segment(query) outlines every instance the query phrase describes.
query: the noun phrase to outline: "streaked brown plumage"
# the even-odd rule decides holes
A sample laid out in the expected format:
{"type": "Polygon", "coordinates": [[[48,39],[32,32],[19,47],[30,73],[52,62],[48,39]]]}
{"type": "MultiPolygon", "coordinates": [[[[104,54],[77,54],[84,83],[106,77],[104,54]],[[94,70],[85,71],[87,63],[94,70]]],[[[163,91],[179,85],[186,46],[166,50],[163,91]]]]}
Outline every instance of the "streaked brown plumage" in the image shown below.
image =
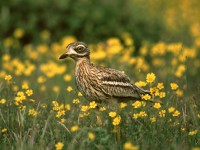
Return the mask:
{"type": "Polygon", "coordinates": [[[76,42],[69,44],[67,47],[66,53],[62,54],[59,59],[63,59],[67,57],[69,57],[73,58],[76,62],[76,66],[75,73],[76,83],[78,88],[81,92],[88,100],[92,100],[99,101],[111,99],[117,99],[118,101],[129,100],[141,100],[141,96],[144,94],[149,94],[149,91],[143,89],[136,86],[136,85],[132,84],[128,76],[127,76],[120,71],[113,69],[94,65],[90,63],[90,51],[86,44],[82,42],[76,42]]]}

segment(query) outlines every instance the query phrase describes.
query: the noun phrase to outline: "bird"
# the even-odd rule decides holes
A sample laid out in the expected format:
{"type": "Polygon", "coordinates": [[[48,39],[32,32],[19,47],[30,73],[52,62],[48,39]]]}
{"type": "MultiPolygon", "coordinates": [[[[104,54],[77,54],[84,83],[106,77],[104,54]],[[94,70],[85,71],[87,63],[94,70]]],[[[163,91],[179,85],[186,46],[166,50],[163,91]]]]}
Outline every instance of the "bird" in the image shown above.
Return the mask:
{"type": "Polygon", "coordinates": [[[114,99],[118,101],[119,102],[125,102],[131,100],[142,100],[142,96],[146,94],[150,95],[150,91],[149,90],[145,90],[139,87],[132,83],[129,77],[120,71],[115,69],[95,65],[90,62],[90,50],[86,43],[78,41],[79,42],[74,42],[67,45],[66,50],[59,58],[60,59],[64,59],[69,57],[76,61],[75,74],[75,78],[76,84],[78,89],[87,100],[91,101],[95,101],[100,103],[104,101],[109,101],[110,99],[114,99]]]}

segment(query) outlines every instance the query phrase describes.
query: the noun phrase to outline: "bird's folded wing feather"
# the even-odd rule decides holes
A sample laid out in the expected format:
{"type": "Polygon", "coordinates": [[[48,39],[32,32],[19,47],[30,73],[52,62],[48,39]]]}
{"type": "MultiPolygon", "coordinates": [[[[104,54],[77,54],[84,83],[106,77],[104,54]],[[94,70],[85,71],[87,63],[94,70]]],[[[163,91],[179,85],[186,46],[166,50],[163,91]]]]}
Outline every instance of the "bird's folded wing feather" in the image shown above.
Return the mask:
{"type": "Polygon", "coordinates": [[[131,97],[140,99],[141,98],[141,94],[146,92],[144,90],[139,88],[133,84],[131,83],[130,79],[126,75],[119,71],[114,69],[98,67],[98,71],[97,75],[100,80],[100,85],[101,83],[102,89],[103,91],[108,94],[112,97],[131,97]]]}

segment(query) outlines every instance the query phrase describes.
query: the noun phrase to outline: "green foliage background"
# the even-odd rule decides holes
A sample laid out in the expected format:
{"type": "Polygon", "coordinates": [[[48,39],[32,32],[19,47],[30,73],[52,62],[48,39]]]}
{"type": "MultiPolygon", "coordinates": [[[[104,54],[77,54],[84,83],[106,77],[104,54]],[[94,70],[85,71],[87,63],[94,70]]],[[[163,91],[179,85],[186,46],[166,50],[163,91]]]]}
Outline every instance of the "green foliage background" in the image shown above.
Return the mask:
{"type": "Polygon", "coordinates": [[[4,38],[12,34],[13,30],[18,27],[25,29],[27,34],[23,39],[24,44],[33,40],[37,41],[38,33],[44,29],[48,29],[52,33],[54,40],[66,35],[73,35],[80,40],[90,42],[95,42],[109,38],[107,37],[115,36],[119,37],[123,32],[127,32],[131,34],[136,42],[136,46],[139,47],[143,40],[157,41],[161,40],[168,41],[183,41],[190,45],[191,37],[189,30],[190,25],[195,22],[199,22],[199,11],[200,5],[198,0],[192,0],[189,2],[185,0],[167,1],[154,0],[150,1],[140,0],[117,0],[113,1],[109,0],[103,0],[99,1],[91,0],[34,0],[9,0],[0,2],[0,37],[4,38]]]}

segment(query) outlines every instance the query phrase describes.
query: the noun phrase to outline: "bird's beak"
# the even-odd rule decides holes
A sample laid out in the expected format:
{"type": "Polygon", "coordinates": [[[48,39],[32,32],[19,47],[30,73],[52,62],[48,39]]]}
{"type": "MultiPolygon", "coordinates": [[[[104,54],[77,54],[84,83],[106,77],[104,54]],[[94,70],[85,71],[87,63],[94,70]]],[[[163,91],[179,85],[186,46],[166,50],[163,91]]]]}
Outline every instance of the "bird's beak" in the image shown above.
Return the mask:
{"type": "Polygon", "coordinates": [[[59,57],[59,59],[63,59],[69,56],[68,52],[67,52],[63,54],[59,57]]]}

